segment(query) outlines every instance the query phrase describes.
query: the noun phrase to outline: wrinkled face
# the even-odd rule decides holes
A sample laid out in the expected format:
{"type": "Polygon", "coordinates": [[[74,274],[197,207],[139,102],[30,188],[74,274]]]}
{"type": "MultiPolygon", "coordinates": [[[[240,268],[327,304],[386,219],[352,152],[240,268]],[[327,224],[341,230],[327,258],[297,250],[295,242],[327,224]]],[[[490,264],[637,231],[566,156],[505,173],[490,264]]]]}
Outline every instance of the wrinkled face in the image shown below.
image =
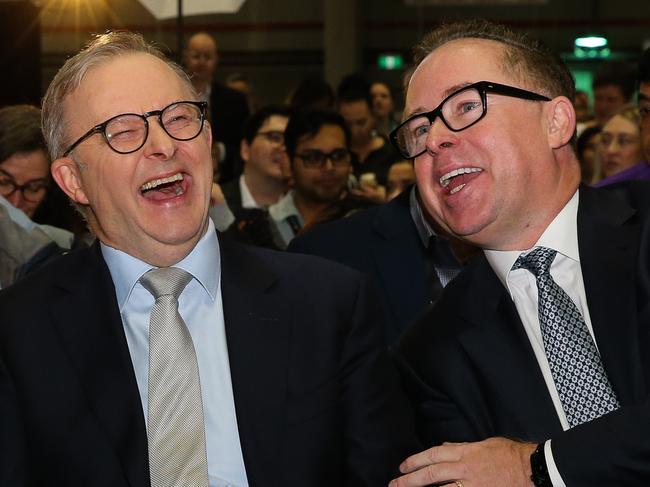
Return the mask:
{"type": "Polygon", "coordinates": [[[620,115],[614,115],[603,128],[600,138],[602,148],[603,160],[603,172],[605,176],[611,176],[637,164],[641,159],[641,143],[639,129],[633,122],[620,115]]]}
{"type": "Polygon", "coordinates": [[[190,39],[184,57],[184,63],[193,80],[195,78],[200,81],[207,82],[211,80],[217,65],[218,59],[217,47],[213,39],[205,34],[197,34],[190,39]]]}
{"type": "MultiPolygon", "coordinates": [[[[171,138],[162,128],[155,115],[148,118],[149,134],[144,146],[131,154],[119,154],[111,149],[101,134],[95,134],[81,143],[69,157],[60,158],[53,162],[52,171],[57,182],[72,199],[84,206],[91,228],[104,243],[154,265],[160,266],[174,264],[187,255],[207,229],[207,214],[212,181],[212,169],[210,149],[211,139],[209,126],[205,124],[200,134],[190,141],[179,141],[171,138]]],[[[138,53],[123,55],[91,69],[84,78],[79,88],[66,98],[64,104],[65,114],[76,114],[68,117],[67,144],[72,143],[94,126],[116,115],[127,113],[141,114],[148,111],[159,110],[175,102],[192,99],[188,88],[171,68],[162,61],[150,55],[138,53]]]]}
{"type": "Polygon", "coordinates": [[[384,118],[389,116],[394,109],[394,105],[390,90],[384,83],[372,83],[370,90],[373,105],[372,109],[373,113],[376,118],[384,118]]]}
{"type": "Polygon", "coordinates": [[[639,89],[639,107],[641,114],[641,131],[642,145],[644,156],[644,160],[650,162],[650,83],[641,83],[639,89]]]}
{"type": "Polygon", "coordinates": [[[252,172],[267,176],[280,181],[284,179],[284,173],[283,169],[288,165],[288,159],[283,140],[283,135],[288,122],[288,118],[280,115],[271,115],[260,128],[250,144],[245,140],[242,141],[241,154],[242,159],[246,162],[245,173],[252,172]]]}
{"type": "Polygon", "coordinates": [[[610,85],[606,85],[594,88],[594,114],[599,125],[603,125],[621,109],[627,102],[621,90],[618,86],[610,85]]]}
{"type": "MultiPolygon", "coordinates": [[[[431,126],[427,138],[427,151],[414,159],[418,188],[428,211],[438,222],[455,234],[481,247],[504,250],[520,248],[525,249],[540,227],[549,223],[547,213],[540,214],[540,208],[547,206],[547,197],[552,199],[561,178],[561,171],[555,161],[548,137],[548,114],[550,102],[536,102],[487,93],[487,115],[476,124],[460,132],[452,132],[437,118],[431,126]]],[[[484,80],[536,91],[534,87],[526,84],[502,68],[503,46],[495,41],[476,39],[464,39],[448,42],[432,52],[416,69],[409,84],[404,117],[434,110],[446,96],[464,86],[484,80]]]]}
{"type": "Polygon", "coordinates": [[[49,161],[44,151],[37,150],[29,153],[16,153],[0,163],[0,195],[4,196],[12,205],[20,209],[31,218],[47,194],[47,189],[49,185],[49,161]],[[17,186],[23,188],[18,190],[17,186]]]}
{"type": "Polygon", "coordinates": [[[387,199],[392,199],[398,195],[411,184],[415,182],[415,174],[413,164],[409,161],[402,161],[394,163],[390,166],[387,177],[387,199]]]}
{"type": "MultiPolygon", "coordinates": [[[[306,167],[304,163],[300,157],[294,156],[292,166],[295,191],[303,198],[310,201],[320,203],[331,203],[340,199],[347,187],[348,178],[351,171],[349,160],[346,164],[334,165],[331,160],[327,159],[322,167],[306,167]]],[[[297,155],[312,151],[320,151],[328,154],[336,150],[347,149],[344,130],[336,125],[323,125],[316,135],[312,137],[304,137],[299,140],[295,151],[297,155]]]]}
{"type": "Polygon", "coordinates": [[[375,124],[375,120],[365,99],[356,101],[348,102],[341,101],[339,107],[339,112],[344,119],[346,124],[350,128],[352,147],[362,145],[369,142],[372,137],[372,131],[375,124]]]}

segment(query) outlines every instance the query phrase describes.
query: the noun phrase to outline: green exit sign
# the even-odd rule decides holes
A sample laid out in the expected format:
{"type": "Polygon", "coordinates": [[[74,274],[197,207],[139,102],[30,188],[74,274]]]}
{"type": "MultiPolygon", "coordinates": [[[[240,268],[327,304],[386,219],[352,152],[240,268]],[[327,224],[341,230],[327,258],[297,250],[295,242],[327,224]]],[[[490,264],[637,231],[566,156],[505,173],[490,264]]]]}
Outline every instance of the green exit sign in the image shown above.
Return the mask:
{"type": "Polygon", "coordinates": [[[380,54],[377,59],[377,64],[380,69],[389,70],[393,70],[402,68],[404,63],[402,55],[396,54],[380,54]]]}

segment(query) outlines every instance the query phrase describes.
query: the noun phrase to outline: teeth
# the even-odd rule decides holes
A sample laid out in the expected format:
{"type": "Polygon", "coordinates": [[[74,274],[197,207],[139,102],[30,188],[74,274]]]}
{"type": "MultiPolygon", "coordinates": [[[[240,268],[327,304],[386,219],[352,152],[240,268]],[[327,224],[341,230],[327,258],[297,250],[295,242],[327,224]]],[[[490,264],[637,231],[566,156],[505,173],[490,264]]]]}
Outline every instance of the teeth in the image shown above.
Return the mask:
{"type": "Polygon", "coordinates": [[[450,191],[450,194],[454,194],[461,190],[465,185],[466,184],[462,184],[454,188],[450,191]]]}
{"type": "MultiPolygon", "coordinates": [[[[141,192],[152,189],[163,184],[165,184],[183,180],[183,175],[180,173],[175,174],[175,175],[165,178],[158,179],[150,181],[144,184],[140,188],[141,192]]],[[[179,188],[176,190],[177,194],[179,189],[182,191],[183,190],[179,188]]]]}
{"type": "MultiPolygon", "coordinates": [[[[459,175],[480,172],[482,171],[482,169],[473,167],[466,167],[462,168],[458,168],[443,175],[439,180],[440,184],[444,187],[448,186],[452,178],[459,175]]],[[[461,189],[463,185],[462,184],[461,189]]]]}

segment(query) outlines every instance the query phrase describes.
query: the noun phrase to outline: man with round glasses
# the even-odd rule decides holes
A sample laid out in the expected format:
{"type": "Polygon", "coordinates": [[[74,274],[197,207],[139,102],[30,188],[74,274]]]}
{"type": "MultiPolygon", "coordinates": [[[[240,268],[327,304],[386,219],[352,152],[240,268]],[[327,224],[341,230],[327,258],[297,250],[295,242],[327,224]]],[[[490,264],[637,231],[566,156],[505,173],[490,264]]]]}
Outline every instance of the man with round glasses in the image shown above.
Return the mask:
{"type": "Polygon", "coordinates": [[[434,447],[404,460],[401,477],[390,486],[453,485],[460,487],[517,486],[537,487],[643,485],[650,481],[650,421],[648,391],[650,376],[648,322],[648,185],[623,185],[609,192],[579,186],[580,171],[574,148],[575,114],[572,105],[575,84],[565,65],[543,46],[503,27],[480,20],[442,26],[427,35],[415,50],[415,66],[409,77],[403,123],[390,136],[405,158],[413,158],[422,202],[434,218],[454,235],[483,249],[483,254],[470,263],[445,290],[434,308],[402,336],[397,353],[416,412],[416,427],[424,444],[434,447]]]}
{"type": "Polygon", "coordinates": [[[218,236],[208,213],[212,185],[211,134],[204,108],[185,73],[137,34],[115,32],[101,35],[65,63],[54,78],[43,100],[43,129],[52,158],[51,171],[56,181],[84,216],[98,240],[95,246],[70,253],[0,293],[0,485],[42,485],[134,487],[285,485],[385,485],[394,474],[400,458],[413,451],[414,442],[395,373],[382,346],[378,315],[365,279],[349,270],[316,259],[238,245],[218,236]]]}

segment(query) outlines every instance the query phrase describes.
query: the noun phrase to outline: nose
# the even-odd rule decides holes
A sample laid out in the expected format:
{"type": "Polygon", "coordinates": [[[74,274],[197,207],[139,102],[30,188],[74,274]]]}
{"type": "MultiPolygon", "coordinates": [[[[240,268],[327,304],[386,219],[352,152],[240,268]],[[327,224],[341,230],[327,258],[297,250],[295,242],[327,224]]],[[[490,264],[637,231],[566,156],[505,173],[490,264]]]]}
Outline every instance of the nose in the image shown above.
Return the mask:
{"type": "Polygon", "coordinates": [[[5,197],[13,206],[17,208],[21,208],[21,204],[25,201],[20,190],[16,190],[11,194],[10,195],[5,197]]]}
{"type": "Polygon", "coordinates": [[[150,158],[154,158],[162,160],[166,160],[172,157],[175,151],[175,140],[167,134],[158,121],[153,118],[149,119],[148,137],[145,143],[144,155],[150,158]]]}
{"type": "Polygon", "coordinates": [[[432,155],[437,155],[442,150],[451,148],[457,144],[459,139],[456,132],[450,130],[438,116],[433,122],[430,127],[426,140],[425,145],[427,152],[432,155]]]}

